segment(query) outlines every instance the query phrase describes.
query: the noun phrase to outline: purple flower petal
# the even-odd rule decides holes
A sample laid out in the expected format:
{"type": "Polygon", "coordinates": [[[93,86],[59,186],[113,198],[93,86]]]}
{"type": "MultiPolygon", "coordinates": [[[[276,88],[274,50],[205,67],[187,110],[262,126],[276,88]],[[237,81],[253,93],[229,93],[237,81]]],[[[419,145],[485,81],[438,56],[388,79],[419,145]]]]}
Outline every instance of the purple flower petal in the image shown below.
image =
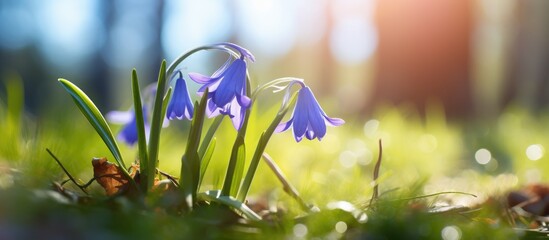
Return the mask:
{"type": "MultiPolygon", "coordinates": [[[[117,138],[121,141],[122,141],[131,146],[135,144],[136,143],[138,139],[137,126],[136,119],[134,111],[130,111],[132,112],[128,112],[132,115],[130,122],[129,120],[123,127],[122,130],[118,133],[117,138]]],[[[145,123],[145,132],[147,135],[149,131],[148,130],[150,127],[145,116],[147,116],[147,110],[144,106],[143,108],[143,112],[145,123]]],[[[146,136],[148,139],[148,135],[146,136]]]]}
{"type": "Polygon", "coordinates": [[[292,126],[293,118],[291,118],[291,119],[285,122],[281,123],[275,128],[275,132],[277,133],[285,131],[290,128],[291,124],[292,126]]]}
{"type": "Polygon", "coordinates": [[[234,98],[237,93],[241,92],[241,87],[245,86],[246,64],[243,60],[236,59],[229,67],[224,74],[223,79],[220,83],[216,90],[216,94],[213,97],[213,101],[219,106],[225,106],[234,98]]]}
{"type": "Polygon", "coordinates": [[[236,98],[237,100],[239,105],[245,108],[249,108],[251,104],[251,99],[245,95],[237,95],[236,98]]]}
{"type": "Polygon", "coordinates": [[[245,116],[245,109],[240,106],[236,100],[234,100],[231,102],[230,109],[230,114],[232,123],[235,128],[235,129],[239,130],[242,126],[245,116]]]}
{"type": "Polygon", "coordinates": [[[130,122],[134,116],[132,112],[130,111],[111,111],[107,113],[105,117],[107,120],[108,121],[117,124],[124,124],[130,122]]]}
{"type": "Polygon", "coordinates": [[[215,78],[207,76],[198,73],[190,72],[192,73],[188,73],[188,75],[191,79],[192,80],[200,84],[207,84],[213,81],[215,81],[215,78]]]}
{"type": "Polygon", "coordinates": [[[342,119],[338,118],[331,118],[325,115],[324,114],[325,123],[330,126],[339,126],[345,123],[346,122],[342,119]]]}
{"type": "Polygon", "coordinates": [[[177,119],[181,120],[184,117],[191,121],[194,110],[193,105],[188,92],[186,84],[183,78],[177,78],[176,82],[173,95],[168,105],[166,113],[166,117],[170,120],[177,119]]]}

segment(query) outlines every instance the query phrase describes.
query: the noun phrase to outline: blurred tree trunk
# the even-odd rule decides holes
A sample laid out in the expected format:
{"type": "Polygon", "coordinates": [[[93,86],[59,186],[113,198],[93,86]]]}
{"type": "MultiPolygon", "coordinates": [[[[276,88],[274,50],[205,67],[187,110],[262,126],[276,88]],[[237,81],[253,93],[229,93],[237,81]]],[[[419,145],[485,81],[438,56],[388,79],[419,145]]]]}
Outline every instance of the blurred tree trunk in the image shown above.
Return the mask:
{"type": "MultiPolygon", "coordinates": [[[[112,90],[110,76],[109,67],[104,57],[109,50],[106,40],[99,49],[91,58],[91,61],[93,65],[89,80],[87,84],[91,84],[91,90],[89,94],[92,96],[103,96],[101,97],[97,97],[93,99],[94,103],[101,109],[107,109],[108,105],[113,94],[112,92],[117,90],[112,90]]],[[[98,13],[101,18],[105,35],[111,32],[111,28],[113,24],[114,16],[114,2],[107,0],[101,0],[99,4],[98,13]]]]}
{"type": "Polygon", "coordinates": [[[549,106],[549,15],[546,10],[549,10],[549,1],[543,0],[529,0],[527,1],[517,1],[517,6],[515,10],[515,33],[509,61],[508,73],[503,103],[506,104],[515,101],[520,105],[536,111],[549,106]]]}
{"type": "Polygon", "coordinates": [[[470,57],[470,36],[472,28],[471,20],[472,16],[472,3],[467,0],[428,0],[420,1],[398,0],[378,1],[378,6],[376,19],[379,27],[379,43],[377,63],[377,71],[373,88],[373,100],[369,104],[390,103],[413,103],[423,112],[427,104],[433,101],[443,104],[447,114],[451,117],[468,115],[472,113],[471,84],[469,73],[470,57]]]}
{"type": "MultiPolygon", "coordinates": [[[[154,13],[151,24],[152,25],[151,32],[152,36],[152,41],[150,47],[146,50],[148,58],[144,64],[145,65],[146,81],[151,83],[157,81],[159,68],[164,56],[161,43],[161,34],[163,22],[164,4],[164,0],[157,0],[149,2],[151,8],[154,13]]],[[[170,64],[169,62],[166,64],[170,64]]]]}

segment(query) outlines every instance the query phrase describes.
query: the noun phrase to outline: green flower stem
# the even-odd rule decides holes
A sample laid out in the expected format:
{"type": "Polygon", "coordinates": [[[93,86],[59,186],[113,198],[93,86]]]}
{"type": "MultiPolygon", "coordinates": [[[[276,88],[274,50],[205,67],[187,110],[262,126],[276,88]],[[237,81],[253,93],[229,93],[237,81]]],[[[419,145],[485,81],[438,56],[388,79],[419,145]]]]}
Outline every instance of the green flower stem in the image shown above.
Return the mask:
{"type": "Polygon", "coordinates": [[[285,77],[283,78],[279,78],[271,81],[263,85],[262,85],[255,89],[251,97],[253,99],[255,99],[259,93],[260,93],[266,89],[273,87],[278,89],[274,91],[276,92],[283,90],[290,86],[289,85],[284,87],[278,87],[277,85],[290,82],[297,81],[303,82],[303,80],[301,79],[290,77],[285,77]]]}
{"type": "MultiPolygon", "coordinates": [[[[245,143],[244,141],[246,133],[249,118],[251,110],[251,106],[245,112],[244,122],[239,130],[234,144],[231,152],[231,156],[229,162],[221,194],[223,196],[229,196],[233,193],[237,194],[239,187],[240,179],[242,175],[244,166],[245,158],[245,143]]],[[[247,89],[247,95],[250,96],[250,78],[247,72],[247,89]]],[[[252,102],[253,105],[253,99],[252,102]]]]}
{"type": "Polygon", "coordinates": [[[192,49],[176,58],[169,66],[167,70],[166,74],[169,78],[171,75],[175,70],[178,65],[184,60],[193,54],[199,51],[206,50],[211,50],[215,49],[229,52],[232,55],[236,58],[240,57],[239,56],[238,54],[231,50],[220,46],[214,45],[205,45],[207,46],[203,46],[192,49]]]}
{"type": "Polygon", "coordinates": [[[258,142],[256,149],[252,158],[246,175],[236,199],[240,201],[244,201],[247,195],[260,160],[264,152],[269,140],[274,132],[276,128],[280,123],[287,112],[290,106],[294,104],[297,98],[297,93],[294,93],[292,96],[290,101],[282,104],[281,108],[272,122],[268,128],[261,136],[258,142]]]}
{"type": "Polygon", "coordinates": [[[136,123],[138,138],[139,162],[140,166],[140,170],[143,176],[140,183],[141,187],[141,190],[145,193],[149,191],[152,184],[149,185],[149,182],[154,182],[154,175],[149,175],[149,171],[147,171],[148,164],[147,147],[145,131],[144,122],[142,103],[139,84],[136,69],[133,69],[132,74],[131,83],[133,96],[134,108],[134,112],[136,119],[136,123]]]}

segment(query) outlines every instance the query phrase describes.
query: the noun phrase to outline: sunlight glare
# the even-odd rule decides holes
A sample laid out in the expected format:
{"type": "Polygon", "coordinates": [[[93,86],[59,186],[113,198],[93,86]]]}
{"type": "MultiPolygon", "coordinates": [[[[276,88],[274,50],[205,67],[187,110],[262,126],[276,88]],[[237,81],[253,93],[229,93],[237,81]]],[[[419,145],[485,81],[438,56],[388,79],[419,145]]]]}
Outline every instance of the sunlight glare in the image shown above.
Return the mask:
{"type": "Polygon", "coordinates": [[[296,14],[296,6],[292,1],[286,0],[279,1],[271,0],[243,1],[239,0],[237,6],[241,14],[236,15],[236,20],[238,23],[237,34],[242,36],[242,44],[248,46],[250,50],[259,55],[265,55],[266,57],[275,58],[283,56],[291,50],[295,41],[297,31],[295,22],[296,14]]]}
{"type": "Polygon", "coordinates": [[[192,48],[192,47],[201,45],[205,43],[218,42],[222,42],[228,39],[233,28],[229,8],[227,1],[216,1],[212,0],[194,1],[172,1],[166,1],[165,16],[162,32],[162,45],[165,53],[169,59],[175,59],[179,54],[192,48]]]}
{"type": "Polygon", "coordinates": [[[373,17],[376,1],[372,0],[363,1],[355,0],[343,0],[341,1],[334,1],[333,13],[334,17],[333,29],[330,36],[330,48],[332,53],[337,60],[344,63],[351,64],[359,63],[371,57],[374,53],[378,44],[378,40],[377,31],[375,27],[373,17]]]}

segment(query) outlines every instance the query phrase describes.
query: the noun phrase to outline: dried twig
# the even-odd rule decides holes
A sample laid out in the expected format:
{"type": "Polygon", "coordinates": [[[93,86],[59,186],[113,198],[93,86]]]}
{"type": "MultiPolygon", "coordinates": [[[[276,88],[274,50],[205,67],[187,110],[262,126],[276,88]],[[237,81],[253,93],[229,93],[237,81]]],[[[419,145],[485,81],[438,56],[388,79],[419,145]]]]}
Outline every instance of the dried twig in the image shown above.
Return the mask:
{"type": "Polygon", "coordinates": [[[298,202],[302,209],[303,209],[308,212],[311,211],[311,207],[302,199],[297,191],[286,179],[286,178],[282,172],[282,170],[278,167],[274,161],[271,156],[266,153],[262,153],[262,158],[269,167],[275,174],[279,181],[282,183],[284,191],[287,193],[298,202]]]}
{"type": "MultiPolygon", "coordinates": [[[[46,149],[46,150],[50,155],[58,164],[73,183],[79,187],[81,191],[88,195],[88,193],[83,186],[79,185],[73,177],[67,170],[55,155],[47,148],[46,149]]],[[[86,186],[89,185],[88,183],[86,186]]]]}
{"type": "Polygon", "coordinates": [[[174,186],[179,187],[178,178],[167,173],[162,171],[157,168],[157,170],[159,173],[161,175],[165,177],[171,181],[174,185],[174,186]]]}
{"type": "Polygon", "coordinates": [[[379,176],[379,172],[381,164],[382,158],[382,142],[380,138],[379,140],[379,152],[378,159],[374,168],[373,178],[374,186],[373,193],[369,205],[371,206],[376,199],[377,201],[378,195],[379,197],[378,190],[378,185],[377,180],[379,176]]]}

